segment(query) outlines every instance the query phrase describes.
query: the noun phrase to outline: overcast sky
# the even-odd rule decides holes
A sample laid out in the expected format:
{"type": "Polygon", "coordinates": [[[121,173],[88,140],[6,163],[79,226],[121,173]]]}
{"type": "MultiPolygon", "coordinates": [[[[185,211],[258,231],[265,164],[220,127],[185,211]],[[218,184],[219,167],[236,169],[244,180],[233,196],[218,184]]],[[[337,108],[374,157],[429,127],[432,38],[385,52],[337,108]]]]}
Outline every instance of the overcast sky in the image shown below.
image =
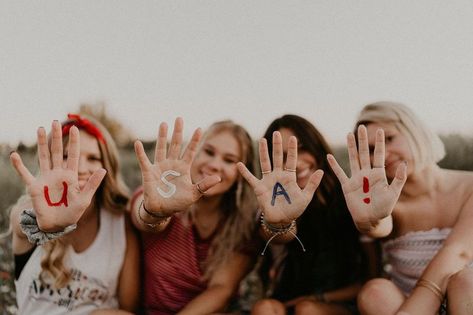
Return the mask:
{"type": "Polygon", "coordinates": [[[49,126],[52,119],[62,119],[82,102],[106,102],[110,113],[142,139],[153,139],[160,120],[173,121],[177,115],[184,117],[188,133],[198,126],[205,127],[215,120],[231,118],[245,126],[254,137],[260,137],[270,121],[282,113],[298,113],[311,120],[332,143],[342,143],[346,134],[352,127],[357,113],[365,103],[380,100],[392,100],[407,103],[429,125],[440,133],[456,132],[473,135],[473,1],[435,1],[431,0],[363,1],[222,0],[214,1],[125,1],[121,0],[97,1],[34,1],[0,0],[0,142],[16,143],[21,140],[28,143],[35,142],[35,131],[38,126],[49,126]]]}

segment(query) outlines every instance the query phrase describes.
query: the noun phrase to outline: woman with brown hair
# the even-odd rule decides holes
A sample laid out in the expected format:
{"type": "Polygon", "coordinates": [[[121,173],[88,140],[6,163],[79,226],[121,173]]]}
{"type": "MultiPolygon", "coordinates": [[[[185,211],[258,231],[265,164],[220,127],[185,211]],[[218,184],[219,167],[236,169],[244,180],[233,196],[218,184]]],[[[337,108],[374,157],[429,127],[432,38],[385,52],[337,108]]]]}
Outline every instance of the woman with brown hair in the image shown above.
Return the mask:
{"type": "Polygon", "coordinates": [[[27,186],[27,195],[23,196],[13,208],[11,215],[15,261],[17,300],[20,314],[87,314],[99,310],[106,310],[118,314],[135,311],[138,303],[139,275],[139,257],[138,242],[131,225],[125,218],[126,205],[128,200],[127,189],[120,176],[117,150],[112,138],[105,128],[96,121],[75,115],[69,115],[69,119],[61,124],[57,121],[53,121],[51,135],[48,142],[44,128],[38,128],[38,152],[40,172],[38,176],[33,176],[24,165],[18,153],[14,152],[10,157],[13,165],[27,186]]]}
{"type": "Polygon", "coordinates": [[[262,276],[266,283],[272,286],[267,294],[269,298],[260,301],[253,307],[252,314],[286,314],[286,312],[298,314],[351,314],[356,311],[355,300],[363,279],[362,252],[358,234],[345,204],[342,191],[326,160],[326,156],[331,150],[324,138],[310,122],[298,115],[285,115],[271,122],[265,133],[264,138],[260,143],[260,153],[263,177],[261,184],[266,180],[271,188],[274,183],[274,177],[281,176],[288,177],[292,182],[284,186],[292,203],[287,205],[280,196],[284,214],[280,219],[273,215],[276,210],[260,198],[260,208],[265,215],[262,221],[263,235],[268,239],[276,235],[274,242],[284,243],[282,256],[272,258],[270,250],[265,258],[262,276]],[[292,214],[287,211],[296,202],[297,190],[307,188],[317,177],[316,169],[323,170],[324,177],[313,196],[308,196],[307,203],[292,214]],[[278,175],[276,165],[281,164],[282,158],[287,163],[282,175],[278,175]],[[292,226],[292,228],[278,232],[266,226],[292,226]],[[267,151],[273,152],[273,171],[269,172],[271,166],[267,151]],[[295,193],[289,192],[290,185],[294,186],[295,193]],[[276,261],[281,266],[277,269],[273,269],[276,261]],[[299,240],[294,238],[296,229],[299,240]],[[271,273],[273,279],[268,279],[271,273]]]}
{"type": "Polygon", "coordinates": [[[256,249],[251,245],[256,207],[252,190],[238,173],[237,162],[242,161],[249,169],[253,169],[254,155],[250,136],[242,127],[230,121],[215,122],[205,133],[203,143],[198,147],[201,136],[200,128],[195,131],[185,151],[181,157],[183,122],[179,117],[175,123],[171,143],[167,151],[167,123],[160,125],[154,160],[150,162],[140,141],[135,142],[135,149],[142,173],[143,187],[136,192],[131,203],[134,223],[142,232],[144,263],[144,311],[148,314],[166,315],[171,314],[209,314],[224,310],[235,292],[240,281],[250,268],[252,256],[256,249]]]}

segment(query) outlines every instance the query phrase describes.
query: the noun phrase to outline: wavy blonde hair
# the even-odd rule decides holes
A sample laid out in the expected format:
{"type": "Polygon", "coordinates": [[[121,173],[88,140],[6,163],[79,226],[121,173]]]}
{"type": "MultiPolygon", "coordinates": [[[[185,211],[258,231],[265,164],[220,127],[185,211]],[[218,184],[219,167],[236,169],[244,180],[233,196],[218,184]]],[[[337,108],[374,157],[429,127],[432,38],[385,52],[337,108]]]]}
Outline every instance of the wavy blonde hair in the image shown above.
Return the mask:
{"type": "MultiPolygon", "coordinates": [[[[239,175],[236,181],[233,185],[223,196],[220,207],[224,212],[225,221],[218,234],[211,243],[207,259],[204,263],[204,279],[209,279],[214,272],[231,258],[233,252],[240,250],[247,244],[254,235],[256,210],[256,199],[252,189],[243,177],[239,175]]],[[[205,134],[203,142],[213,135],[225,132],[229,132],[237,141],[240,147],[241,157],[241,161],[253,174],[255,169],[255,157],[252,139],[246,130],[241,126],[229,120],[217,122],[211,125],[205,134]]]]}
{"type": "Polygon", "coordinates": [[[382,101],[366,105],[360,113],[355,126],[355,134],[359,125],[379,122],[384,123],[392,123],[406,138],[414,159],[414,169],[416,172],[422,170],[427,166],[439,162],[445,155],[445,149],[443,143],[438,135],[433,132],[415,115],[413,111],[403,104],[394,102],[382,101]]]}
{"type": "MultiPolygon", "coordinates": [[[[124,213],[129,197],[129,191],[120,174],[120,170],[118,150],[112,137],[105,127],[94,118],[81,116],[87,118],[91,123],[99,129],[103,136],[105,142],[97,141],[101,154],[101,160],[103,167],[107,172],[105,177],[95,195],[92,203],[97,211],[103,208],[116,213],[124,213]]],[[[40,276],[41,281],[48,277],[52,278],[56,288],[64,287],[69,281],[71,277],[70,272],[64,265],[64,258],[68,245],[62,239],[55,239],[43,245],[44,254],[41,260],[41,266],[42,270],[40,276]]],[[[62,126],[70,124],[74,124],[74,120],[67,120],[62,122],[62,126]]],[[[63,136],[64,149],[66,147],[69,136],[63,136]]],[[[51,144],[50,138],[49,145],[51,144]]]]}

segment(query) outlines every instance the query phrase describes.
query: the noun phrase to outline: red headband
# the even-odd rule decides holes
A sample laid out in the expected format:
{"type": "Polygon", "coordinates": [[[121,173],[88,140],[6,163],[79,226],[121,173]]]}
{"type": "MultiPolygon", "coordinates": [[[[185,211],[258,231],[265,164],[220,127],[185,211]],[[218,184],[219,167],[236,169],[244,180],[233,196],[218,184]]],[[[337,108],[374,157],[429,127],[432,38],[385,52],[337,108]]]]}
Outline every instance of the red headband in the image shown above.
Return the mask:
{"type": "Polygon", "coordinates": [[[104,144],[106,144],[105,138],[103,136],[100,130],[86,118],[82,118],[80,115],[76,114],[68,114],[68,119],[71,120],[67,122],[62,128],[62,132],[63,136],[64,136],[68,135],[71,127],[74,126],[85,131],[89,134],[93,136],[98,140],[104,144]]]}

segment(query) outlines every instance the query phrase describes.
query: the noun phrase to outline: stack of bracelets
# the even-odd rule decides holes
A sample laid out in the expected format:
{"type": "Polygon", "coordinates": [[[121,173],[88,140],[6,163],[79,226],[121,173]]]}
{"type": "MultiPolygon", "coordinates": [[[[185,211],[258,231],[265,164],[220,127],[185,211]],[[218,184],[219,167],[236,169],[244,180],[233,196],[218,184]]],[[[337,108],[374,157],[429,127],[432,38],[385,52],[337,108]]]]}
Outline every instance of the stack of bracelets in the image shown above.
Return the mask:
{"type": "Polygon", "coordinates": [[[168,215],[166,215],[150,212],[152,211],[147,210],[144,204],[144,200],[143,198],[138,209],[138,217],[140,221],[148,227],[152,228],[156,228],[157,226],[161,226],[165,225],[171,220],[172,216],[168,215]],[[142,217],[141,214],[141,208],[143,208],[146,213],[150,216],[158,220],[157,222],[153,223],[146,222],[142,217]]]}
{"type": "Polygon", "coordinates": [[[281,225],[279,227],[269,223],[264,219],[264,214],[262,211],[261,215],[260,220],[263,231],[267,234],[271,236],[267,242],[261,254],[261,255],[265,255],[264,254],[271,241],[276,237],[280,235],[283,235],[287,233],[291,233],[299,242],[301,246],[303,251],[305,251],[304,245],[302,243],[295,233],[296,229],[296,221],[294,220],[289,224],[285,226],[281,225]]]}

